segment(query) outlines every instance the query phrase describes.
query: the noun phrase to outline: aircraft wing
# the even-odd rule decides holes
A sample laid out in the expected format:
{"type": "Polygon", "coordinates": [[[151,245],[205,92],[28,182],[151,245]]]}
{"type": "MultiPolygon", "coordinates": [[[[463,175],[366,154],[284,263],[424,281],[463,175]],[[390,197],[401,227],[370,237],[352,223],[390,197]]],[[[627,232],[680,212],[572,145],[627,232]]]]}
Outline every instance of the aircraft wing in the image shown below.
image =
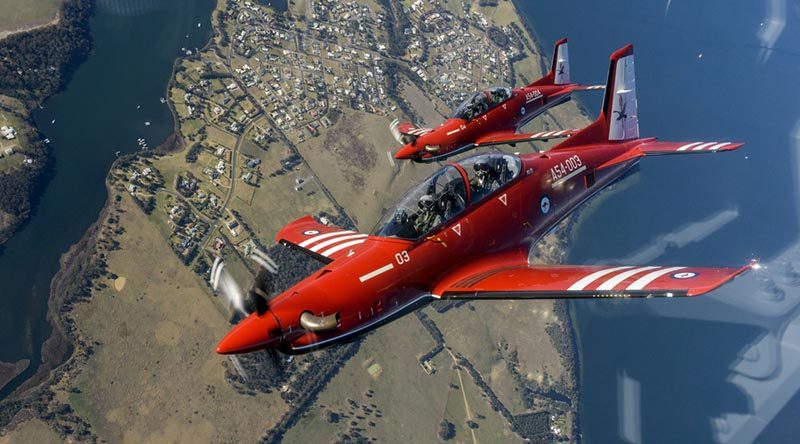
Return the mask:
{"type": "Polygon", "coordinates": [[[305,216],[288,224],[279,231],[276,236],[276,242],[299,251],[325,263],[329,263],[339,257],[351,255],[368,240],[368,235],[330,225],[325,225],[318,222],[311,216],[305,216]]]}
{"type": "Polygon", "coordinates": [[[679,154],[690,154],[709,153],[727,151],[732,151],[744,145],[743,143],[721,141],[721,142],[714,141],[708,142],[701,141],[693,142],[669,142],[652,141],[646,142],[636,146],[637,149],[646,155],[679,154]]]}
{"type": "Polygon", "coordinates": [[[605,90],[606,86],[604,85],[585,85],[575,84],[571,89],[571,91],[584,91],[601,90],[605,90]]]}
{"type": "Polygon", "coordinates": [[[696,296],[713,290],[756,265],[752,263],[740,268],[713,268],[670,266],[548,266],[544,265],[528,266],[503,266],[479,269],[470,266],[465,273],[451,275],[434,288],[433,294],[445,299],[532,299],[678,297],[696,296]]]}
{"type": "Polygon", "coordinates": [[[511,131],[494,132],[477,139],[474,144],[476,146],[487,146],[537,141],[546,141],[550,139],[561,138],[565,138],[577,133],[580,130],[561,130],[545,131],[534,133],[518,133],[511,131]]]}

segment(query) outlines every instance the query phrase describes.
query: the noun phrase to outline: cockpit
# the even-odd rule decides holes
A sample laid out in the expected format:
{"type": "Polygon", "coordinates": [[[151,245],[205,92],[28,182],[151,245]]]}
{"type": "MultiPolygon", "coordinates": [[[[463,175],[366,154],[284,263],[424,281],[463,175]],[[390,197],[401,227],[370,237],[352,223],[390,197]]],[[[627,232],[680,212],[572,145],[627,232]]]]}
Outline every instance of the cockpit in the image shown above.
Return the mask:
{"type": "Polygon", "coordinates": [[[453,111],[451,118],[456,118],[469,121],[479,116],[498,105],[506,101],[512,96],[512,92],[511,88],[505,87],[493,87],[476,93],[465,100],[453,111]]]}
{"type": "Polygon", "coordinates": [[[462,213],[468,206],[479,202],[514,179],[520,174],[521,162],[517,156],[500,153],[490,153],[470,157],[444,167],[407,193],[393,210],[389,210],[373,231],[373,235],[409,239],[418,239],[462,213]]]}

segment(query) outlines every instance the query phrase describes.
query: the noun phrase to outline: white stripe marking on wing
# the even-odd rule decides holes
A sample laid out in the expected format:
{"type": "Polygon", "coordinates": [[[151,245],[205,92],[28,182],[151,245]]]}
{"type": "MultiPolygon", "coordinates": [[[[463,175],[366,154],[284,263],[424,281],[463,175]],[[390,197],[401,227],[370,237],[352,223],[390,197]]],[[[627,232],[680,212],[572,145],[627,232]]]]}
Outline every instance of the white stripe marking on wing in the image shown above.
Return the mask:
{"type": "Polygon", "coordinates": [[[570,291],[580,291],[582,290],[596,280],[611,273],[627,269],[634,268],[631,266],[623,266],[617,267],[604,269],[597,271],[582,278],[576,282],[566,290],[570,291]]]}
{"type": "Polygon", "coordinates": [[[342,243],[320,253],[322,255],[328,257],[333,254],[343,249],[347,248],[363,243],[368,239],[365,238],[359,239],[343,243],[342,243]]]}
{"type": "Polygon", "coordinates": [[[337,243],[354,239],[364,238],[368,236],[365,234],[354,234],[348,235],[338,236],[319,243],[310,249],[310,251],[316,252],[324,248],[337,243]]]}
{"type": "Polygon", "coordinates": [[[321,240],[326,239],[330,237],[344,234],[355,233],[350,230],[342,230],[344,231],[339,231],[322,234],[315,236],[304,241],[297,245],[301,247],[305,247],[321,240]]]}
{"type": "Polygon", "coordinates": [[[629,270],[618,274],[604,282],[596,290],[613,290],[615,286],[616,286],[625,280],[637,274],[650,270],[656,269],[661,267],[651,266],[641,267],[629,270]]]}
{"type": "Polygon", "coordinates": [[[710,146],[717,144],[717,143],[715,140],[714,142],[706,143],[699,145],[693,148],[692,147],[692,151],[700,151],[710,146]]]}
{"type": "Polygon", "coordinates": [[[709,151],[715,151],[719,149],[728,145],[731,145],[731,142],[727,142],[723,143],[720,143],[715,145],[708,148],[709,151]]]}
{"type": "Polygon", "coordinates": [[[686,268],[687,267],[671,267],[669,268],[661,269],[649,273],[641,277],[628,286],[626,290],[641,290],[658,278],[666,274],[686,268]]]}
{"type": "Polygon", "coordinates": [[[684,151],[695,146],[702,144],[704,142],[693,142],[695,143],[690,143],[682,146],[676,149],[676,151],[684,151]]]}

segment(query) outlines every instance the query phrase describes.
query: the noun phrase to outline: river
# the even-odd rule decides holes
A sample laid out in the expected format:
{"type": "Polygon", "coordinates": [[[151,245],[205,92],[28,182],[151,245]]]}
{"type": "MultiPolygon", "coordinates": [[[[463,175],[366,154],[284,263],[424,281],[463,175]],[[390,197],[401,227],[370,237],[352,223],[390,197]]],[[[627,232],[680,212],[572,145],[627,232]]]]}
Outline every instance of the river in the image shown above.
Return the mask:
{"type": "Polygon", "coordinates": [[[53,173],[46,178],[44,193],[29,223],[8,242],[0,260],[0,282],[4,283],[0,297],[0,361],[13,362],[24,358],[31,359],[31,366],[0,392],[0,400],[36,371],[40,362],[40,347],[51,331],[46,316],[50,282],[58,268],[60,255],[73,245],[97,218],[106,198],[104,180],[117,151],[128,153],[139,149],[137,139],[144,138],[150,147],[158,146],[173,130],[173,119],[167,105],[159,100],[165,96],[174,61],[182,52],[182,48],[194,51],[206,43],[210,35],[210,13],[216,3],[212,0],[97,0],[96,12],[90,23],[95,48],[87,60],[76,69],[64,91],[52,97],[34,115],[36,125],[51,142],[54,164],[53,173]]]}
{"type": "MultiPolygon", "coordinates": [[[[579,337],[582,402],[580,425],[585,442],[778,442],[793,441],[794,414],[800,406],[800,360],[798,330],[800,315],[798,228],[798,137],[800,133],[800,88],[800,5],[783,0],[751,2],[669,0],[594,2],[567,0],[559,2],[517,2],[546,49],[560,36],[569,36],[572,79],[586,83],[605,83],[609,53],[628,42],[635,43],[640,134],[668,140],[742,140],[748,144],[737,152],[720,155],[644,159],[637,174],[585,213],[568,256],[569,263],[618,263],[676,265],[741,265],[751,258],[760,258],[766,269],[751,273],[712,294],[691,300],[578,301],[572,305],[579,337]]],[[[599,107],[601,96],[586,93],[578,99],[594,114],[599,107]]]]}

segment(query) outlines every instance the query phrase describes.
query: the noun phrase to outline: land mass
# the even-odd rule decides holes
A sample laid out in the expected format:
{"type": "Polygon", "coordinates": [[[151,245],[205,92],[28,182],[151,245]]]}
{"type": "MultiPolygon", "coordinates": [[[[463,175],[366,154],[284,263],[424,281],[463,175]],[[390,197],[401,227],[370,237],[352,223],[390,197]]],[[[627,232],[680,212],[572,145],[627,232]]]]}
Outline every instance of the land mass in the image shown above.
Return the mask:
{"type": "Polygon", "coordinates": [[[4,11],[0,20],[0,40],[13,34],[28,31],[39,27],[57,24],[60,16],[59,9],[59,0],[0,0],[0,10],[4,11]]]}
{"type": "MultiPolygon", "coordinates": [[[[254,249],[265,251],[280,263],[282,274],[270,283],[277,294],[317,266],[311,260],[271,243],[278,228],[307,213],[365,233],[403,192],[440,166],[392,162],[386,150],[396,145],[386,127],[395,116],[435,126],[447,110],[472,91],[493,84],[524,84],[542,75],[542,58],[511,2],[502,0],[495,7],[449,2],[332,1],[297,0],[285,14],[251,2],[219,1],[213,15],[214,36],[208,46],[177,61],[167,98],[176,116],[175,150],[148,150],[116,160],[107,178],[108,201],[98,222],[62,260],[62,270],[52,283],[50,316],[56,336],[46,346],[51,368],[0,404],[0,428],[19,442],[33,441],[48,429],[63,438],[87,441],[234,441],[291,442],[364,441],[397,442],[470,441],[579,441],[577,356],[566,302],[541,301],[436,303],[381,328],[354,343],[292,358],[267,352],[227,358],[213,354],[214,344],[239,316],[209,289],[209,266],[215,256],[224,256],[227,269],[245,285],[258,270],[247,258],[254,249]]],[[[570,218],[539,243],[533,255],[540,262],[560,263],[574,219],[570,218]]],[[[572,103],[542,115],[531,126],[538,130],[581,127],[587,117],[572,103]]]]}

